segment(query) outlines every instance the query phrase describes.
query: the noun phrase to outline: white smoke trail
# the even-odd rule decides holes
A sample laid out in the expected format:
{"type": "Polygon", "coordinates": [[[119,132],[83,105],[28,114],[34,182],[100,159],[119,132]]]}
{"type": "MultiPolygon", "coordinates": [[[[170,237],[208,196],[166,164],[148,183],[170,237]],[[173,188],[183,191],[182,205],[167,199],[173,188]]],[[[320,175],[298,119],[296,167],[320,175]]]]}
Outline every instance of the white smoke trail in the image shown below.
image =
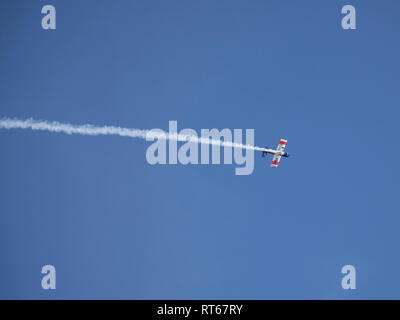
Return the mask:
{"type": "Polygon", "coordinates": [[[267,149],[254,146],[219,140],[213,140],[206,138],[176,134],[170,134],[167,132],[156,132],[149,130],[134,129],[111,126],[96,126],[87,124],[83,125],[75,125],[53,121],[53,122],[37,120],[30,118],[25,120],[6,118],[0,119],[0,129],[24,129],[39,130],[69,134],[92,135],[90,136],[105,135],[116,135],[133,138],[139,138],[146,139],[153,138],[182,141],[189,141],[202,144],[207,144],[252,150],[257,151],[263,151],[267,149]]]}

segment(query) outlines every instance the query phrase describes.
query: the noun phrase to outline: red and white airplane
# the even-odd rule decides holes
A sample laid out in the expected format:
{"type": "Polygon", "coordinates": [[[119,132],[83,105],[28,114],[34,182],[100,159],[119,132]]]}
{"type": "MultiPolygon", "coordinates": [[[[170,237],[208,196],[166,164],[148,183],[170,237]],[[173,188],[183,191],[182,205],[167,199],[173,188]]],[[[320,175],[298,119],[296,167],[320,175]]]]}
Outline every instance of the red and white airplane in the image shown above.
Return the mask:
{"type": "Polygon", "coordinates": [[[286,158],[290,156],[288,153],[284,152],[287,142],[287,140],[283,139],[281,139],[278,145],[276,150],[272,149],[268,149],[268,147],[265,148],[262,152],[262,157],[263,157],[270,153],[274,155],[271,163],[271,167],[277,167],[279,164],[281,157],[285,157],[286,158]]]}

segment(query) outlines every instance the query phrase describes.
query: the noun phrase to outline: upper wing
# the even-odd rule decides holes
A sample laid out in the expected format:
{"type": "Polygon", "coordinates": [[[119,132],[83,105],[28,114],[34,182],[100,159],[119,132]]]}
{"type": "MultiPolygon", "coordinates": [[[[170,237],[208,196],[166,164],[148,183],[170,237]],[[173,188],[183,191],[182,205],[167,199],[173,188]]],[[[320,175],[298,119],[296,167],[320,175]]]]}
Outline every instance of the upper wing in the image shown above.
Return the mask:
{"type": "Polygon", "coordinates": [[[277,150],[279,152],[283,152],[286,146],[287,142],[287,140],[283,139],[281,139],[278,145],[277,150]]]}

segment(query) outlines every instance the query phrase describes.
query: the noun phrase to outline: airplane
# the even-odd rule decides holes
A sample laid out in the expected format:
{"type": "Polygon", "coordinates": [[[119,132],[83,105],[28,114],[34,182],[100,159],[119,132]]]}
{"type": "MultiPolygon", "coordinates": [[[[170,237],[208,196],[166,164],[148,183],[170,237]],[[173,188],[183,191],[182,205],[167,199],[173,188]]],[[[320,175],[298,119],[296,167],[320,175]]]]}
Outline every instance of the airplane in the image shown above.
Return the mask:
{"type": "Polygon", "coordinates": [[[273,167],[278,167],[281,157],[289,158],[287,157],[291,156],[286,152],[284,152],[287,142],[287,140],[283,139],[281,139],[278,145],[276,150],[272,149],[268,149],[268,147],[264,147],[266,148],[262,151],[262,157],[264,157],[269,153],[274,155],[270,166],[273,167]]]}

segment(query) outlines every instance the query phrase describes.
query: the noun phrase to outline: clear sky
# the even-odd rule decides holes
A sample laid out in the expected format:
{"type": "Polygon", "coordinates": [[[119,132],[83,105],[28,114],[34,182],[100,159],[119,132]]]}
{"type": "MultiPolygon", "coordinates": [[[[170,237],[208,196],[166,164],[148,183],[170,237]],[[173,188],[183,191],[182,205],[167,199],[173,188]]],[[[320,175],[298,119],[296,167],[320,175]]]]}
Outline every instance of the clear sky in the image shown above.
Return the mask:
{"type": "Polygon", "coordinates": [[[400,298],[399,218],[399,96],[400,74],[399,59],[400,3],[396,1],[255,1],[160,1],[101,1],[17,0],[0,2],[0,117],[35,118],[80,124],[109,125],[143,129],[160,128],[168,130],[168,120],[177,120],[179,129],[224,128],[254,128],[256,145],[275,147],[281,137],[288,139],[287,150],[293,157],[282,160],[279,168],[269,168],[270,161],[255,155],[255,172],[249,176],[235,176],[234,165],[148,165],[145,155],[149,143],[144,140],[110,136],[92,137],[20,130],[0,130],[0,298],[66,299],[71,298],[178,299],[309,299],[400,298]],[[357,30],[341,29],[341,7],[346,4],[355,5],[357,15],[357,30]],[[46,263],[56,266],[57,289],[45,291],[41,286],[41,269],[46,263]],[[357,290],[341,289],[341,267],[348,264],[355,265],[357,290]],[[56,30],[43,30],[41,9],[47,3],[56,7],[56,30]]]}

